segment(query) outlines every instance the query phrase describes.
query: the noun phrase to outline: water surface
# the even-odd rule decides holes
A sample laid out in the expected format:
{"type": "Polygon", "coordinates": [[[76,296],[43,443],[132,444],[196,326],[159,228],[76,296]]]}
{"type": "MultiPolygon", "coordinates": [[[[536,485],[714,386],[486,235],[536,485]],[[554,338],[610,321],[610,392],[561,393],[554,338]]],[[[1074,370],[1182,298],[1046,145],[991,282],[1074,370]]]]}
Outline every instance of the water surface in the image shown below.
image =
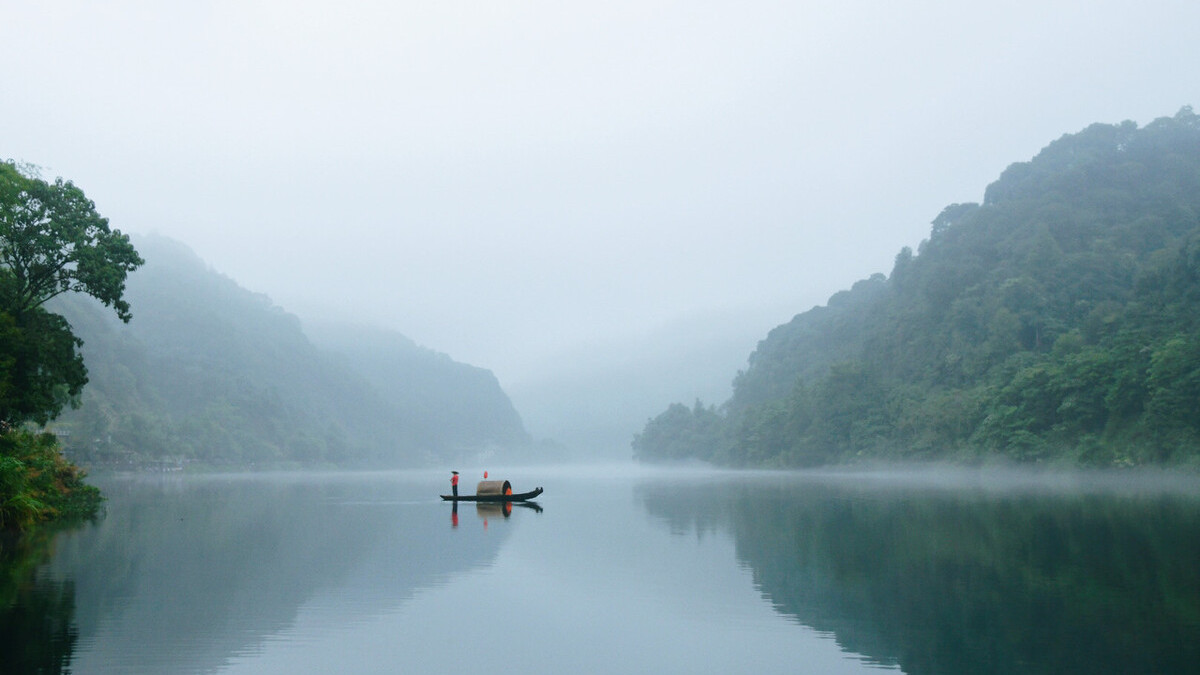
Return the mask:
{"type": "Polygon", "coordinates": [[[495,668],[557,672],[1002,673],[1191,672],[1200,661],[1200,499],[1190,480],[1144,481],[1129,478],[909,473],[788,474],[578,468],[492,471],[522,491],[543,485],[540,508],[453,507],[436,496],[446,488],[443,472],[218,475],[106,478],[107,516],[97,524],[57,536],[36,573],[0,610],[7,651],[21,644],[29,653],[19,663],[79,673],[392,673],[495,668]]]}

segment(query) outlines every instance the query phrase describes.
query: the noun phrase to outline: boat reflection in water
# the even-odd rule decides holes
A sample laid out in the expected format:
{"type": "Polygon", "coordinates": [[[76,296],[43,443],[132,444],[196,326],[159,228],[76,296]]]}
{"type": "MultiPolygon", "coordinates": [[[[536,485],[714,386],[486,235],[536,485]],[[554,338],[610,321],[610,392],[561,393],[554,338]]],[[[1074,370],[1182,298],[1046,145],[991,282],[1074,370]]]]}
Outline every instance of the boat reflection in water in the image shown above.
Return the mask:
{"type": "Polygon", "coordinates": [[[476,503],[476,512],[482,519],[491,516],[501,515],[506,518],[510,517],[513,512],[514,507],[519,507],[532,510],[540,514],[544,508],[534,502],[516,502],[506,501],[504,502],[480,502],[476,503]]]}
{"type": "Polygon", "coordinates": [[[513,502],[476,502],[476,515],[484,522],[485,528],[489,519],[499,517],[507,518],[511,516],[513,509],[513,502]]]}
{"type": "MultiPolygon", "coordinates": [[[[489,518],[501,517],[507,519],[513,514],[514,505],[540,513],[544,508],[535,502],[523,502],[501,501],[499,502],[475,502],[476,513],[486,528],[489,518]]],[[[459,523],[458,514],[458,502],[454,501],[452,508],[451,521],[452,527],[458,527],[459,523]]]]}

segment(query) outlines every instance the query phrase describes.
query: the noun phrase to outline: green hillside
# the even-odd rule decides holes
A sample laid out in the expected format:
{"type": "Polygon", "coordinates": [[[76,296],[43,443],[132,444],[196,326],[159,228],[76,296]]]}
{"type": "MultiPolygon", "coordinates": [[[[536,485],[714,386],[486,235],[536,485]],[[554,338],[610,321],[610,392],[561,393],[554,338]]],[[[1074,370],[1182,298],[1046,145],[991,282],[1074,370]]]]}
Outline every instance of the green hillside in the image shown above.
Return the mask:
{"type": "Polygon", "coordinates": [[[85,464],[199,461],[214,464],[274,464],[307,463],[413,465],[523,444],[527,439],[521,421],[490,372],[461,364],[397,335],[362,334],[374,347],[374,365],[314,344],[303,330],[299,319],[214,271],[182,244],[156,236],[134,240],[147,263],[129,278],[126,295],[135,316],[128,326],[108,317],[92,303],[72,298],[57,305],[82,341],[89,377],[79,409],[65,412],[54,425],[70,455],[85,464]]]}
{"type": "Polygon", "coordinates": [[[635,456],[644,460],[695,458],[731,465],[808,466],[866,460],[1047,461],[1089,465],[1196,464],[1200,454],[1200,119],[1189,107],[1145,126],[1097,124],[1051,143],[1032,160],[1012,165],[986,191],[983,204],[951,204],[935,219],[929,240],[900,252],[889,277],[878,273],[770,332],[735,379],[733,398],[718,408],[675,404],[648,423],[634,441],[635,456]]]}

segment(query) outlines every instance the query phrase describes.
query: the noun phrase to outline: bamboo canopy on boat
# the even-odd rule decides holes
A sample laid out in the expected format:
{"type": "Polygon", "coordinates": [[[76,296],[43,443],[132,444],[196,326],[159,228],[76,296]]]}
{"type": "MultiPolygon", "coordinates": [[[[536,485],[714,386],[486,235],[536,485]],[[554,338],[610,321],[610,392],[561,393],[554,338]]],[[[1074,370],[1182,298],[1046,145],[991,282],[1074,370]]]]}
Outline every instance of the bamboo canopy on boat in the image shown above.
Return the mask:
{"type": "Polygon", "coordinates": [[[481,496],[484,495],[512,495],[512,489],[511,484],[506,480],[486,480],[478,482],[476,494],[481,496]]]}

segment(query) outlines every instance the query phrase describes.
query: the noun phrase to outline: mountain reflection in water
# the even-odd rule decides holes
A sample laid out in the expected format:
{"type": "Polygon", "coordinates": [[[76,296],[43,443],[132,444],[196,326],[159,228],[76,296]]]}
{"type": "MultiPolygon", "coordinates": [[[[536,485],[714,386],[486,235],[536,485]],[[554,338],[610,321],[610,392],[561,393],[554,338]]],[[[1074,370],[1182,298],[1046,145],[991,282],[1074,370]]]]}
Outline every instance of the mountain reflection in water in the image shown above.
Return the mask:
{"type": "Polygon", "coordinates": [[[738,558],[752,570],[756,585],[778,610],[817,630],[832,633],[843,647],[914,674],[1006,673],[1195,672],[1200,666],[1200,501],[1194,492],[1122,489],[1120,480],[1064,490],[1048,481],[1028,480],[1005,489],[988,488],[988,481],[892,480],[883,475],[750,478],[682,487],[678,484],[644,486],[639,493],[648,512],[665,520],[674,532],[727,530],[735,539],[738,558]]]}
{"type": "Polygon", "coordinates": [[[751,473],[633,468],[608,473],[566,467],[547,477],[553,496],[540,505],[450,505],[440,501],[441,473],[230,475],[108,480],[108,517],[94,525],[0,549],[0,672],[163,673],[431,672],[450,665],[493,663],[536,666],[546,672],[863,673],[885,669],[919,675],[971,673],[1193,672],[1200,663],[1200,495],[1189,481],[1132,490],[1121,481],[999,480],[988,474],[751,473]]]}
{"type": "Polygon", "coordinates": [[[487,538],[454,537],[432,486],[424,489],[432,498],[414,507],[409,501],[424,485],[390,473],[373,480],[360,474],[297,474],[127,479],[106,483],[108,516],[97,526],[61,536],[49,572],[51,576],[73,579],[79,647],[72,672],[122,672],[134,667],[141,672],[193,672],[218,670],[234,654],[253,652],[263,641],[291,626],[303,606],[357,621],[392,610],[419,589],[437,584],[447,577],[488,563],[507,536],[505,528],[494,528],[487,538]],[[418,508],[429,517],[408,519],[397,528],[397,513],[418,508]]]}

